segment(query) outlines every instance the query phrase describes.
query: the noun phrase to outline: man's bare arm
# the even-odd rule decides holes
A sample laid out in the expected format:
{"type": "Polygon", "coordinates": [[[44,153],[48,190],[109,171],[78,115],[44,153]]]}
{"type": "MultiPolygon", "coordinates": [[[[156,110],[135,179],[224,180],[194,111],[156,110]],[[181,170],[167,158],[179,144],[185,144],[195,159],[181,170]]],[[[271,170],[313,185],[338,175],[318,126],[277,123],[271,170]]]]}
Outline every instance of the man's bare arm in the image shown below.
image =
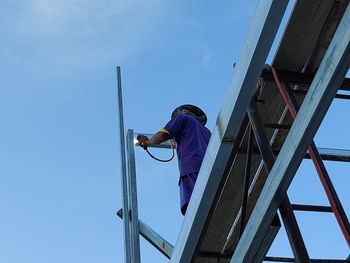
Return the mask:
{"type": "Polygon", "coordinates": [[[146,136],[142,135],[139,135],[137,138],[140,144],[144,144],[146,146],[150,146],[160,144],[172,138],[169,133],[163,132],[160,131],[153,135],[150,139],[146,136]]]}

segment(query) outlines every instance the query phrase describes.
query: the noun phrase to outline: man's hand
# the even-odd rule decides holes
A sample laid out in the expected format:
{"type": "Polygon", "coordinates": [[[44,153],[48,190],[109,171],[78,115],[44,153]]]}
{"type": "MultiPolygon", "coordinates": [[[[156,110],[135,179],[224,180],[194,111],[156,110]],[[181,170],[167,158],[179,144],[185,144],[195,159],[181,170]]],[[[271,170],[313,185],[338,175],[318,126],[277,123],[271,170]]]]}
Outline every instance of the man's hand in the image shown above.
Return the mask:
{"type": "Polygon", "coordinates": [[[140,146],[146,150],[148,146],[151,146],[159,144],[169,139],[171,139],[171,137],[168,133],[162,132],[157,132],[157,133],[153,135],[150,139],[147,136],[143,135],[138,135],[137,138],[140,144],[140,146]]]}
{"type": "Polygon", "coordinates": [[[138,134],[137,139],[139,142],[141,147],[146,150],[148,146],[147,141],[148,143],[149,139],[147,136],[143,135],[139,135],[138,134]]]}

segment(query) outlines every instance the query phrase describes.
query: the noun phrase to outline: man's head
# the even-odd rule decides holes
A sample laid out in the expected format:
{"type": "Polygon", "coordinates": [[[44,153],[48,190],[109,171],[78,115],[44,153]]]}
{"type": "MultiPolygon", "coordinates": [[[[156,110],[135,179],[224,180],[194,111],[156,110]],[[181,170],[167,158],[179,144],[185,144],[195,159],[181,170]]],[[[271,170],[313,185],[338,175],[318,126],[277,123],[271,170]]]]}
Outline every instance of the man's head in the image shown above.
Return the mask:
{"type": "Polygon", "coordinates": [[[203,125],[205,125],[207,121],[207,117],[205,113],[198,107],[193,105],[187,104],[186,104],[178,107],[174,110],[171,116],[172,118],[179,114],[187,114],[192,116],[199,120],[203,125]]]}

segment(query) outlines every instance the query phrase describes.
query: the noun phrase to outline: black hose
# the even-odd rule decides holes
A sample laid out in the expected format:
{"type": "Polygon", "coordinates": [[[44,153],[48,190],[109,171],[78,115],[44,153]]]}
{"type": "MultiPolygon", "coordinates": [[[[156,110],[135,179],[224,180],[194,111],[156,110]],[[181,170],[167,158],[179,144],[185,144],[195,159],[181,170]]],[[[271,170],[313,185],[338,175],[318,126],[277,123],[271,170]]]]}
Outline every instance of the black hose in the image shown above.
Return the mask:
{"type": "Polygon", "coordinates": [[[172,156],[168,159],[160,159],[156,157],[152,154],[149,152],[147,148],[144,148],[147,153],[148,153],[150,157],[160,162],[169,162],[173,159],[175,154],[174,153],[174,146],[172,142],[172,140],[169,140],[172,152],[172,156]]]}

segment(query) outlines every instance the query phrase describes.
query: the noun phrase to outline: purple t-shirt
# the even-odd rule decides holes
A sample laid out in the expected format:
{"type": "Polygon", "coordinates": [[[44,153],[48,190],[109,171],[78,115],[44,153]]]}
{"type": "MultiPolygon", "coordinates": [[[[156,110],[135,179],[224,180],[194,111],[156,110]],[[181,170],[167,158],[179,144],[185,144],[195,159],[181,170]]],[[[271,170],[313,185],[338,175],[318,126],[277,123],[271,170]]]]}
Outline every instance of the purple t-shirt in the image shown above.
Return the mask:
{"type": "Polygon", "coordinates": [[[171,136],[175,138],[177,145],[177,153],[179,162],[180,176],[192,173],[198,173],[210,138],[211,132],[199,121],[194,117],[190,115],[184,114],[178,114],[168,122],[164,128],[171,136]]]}

